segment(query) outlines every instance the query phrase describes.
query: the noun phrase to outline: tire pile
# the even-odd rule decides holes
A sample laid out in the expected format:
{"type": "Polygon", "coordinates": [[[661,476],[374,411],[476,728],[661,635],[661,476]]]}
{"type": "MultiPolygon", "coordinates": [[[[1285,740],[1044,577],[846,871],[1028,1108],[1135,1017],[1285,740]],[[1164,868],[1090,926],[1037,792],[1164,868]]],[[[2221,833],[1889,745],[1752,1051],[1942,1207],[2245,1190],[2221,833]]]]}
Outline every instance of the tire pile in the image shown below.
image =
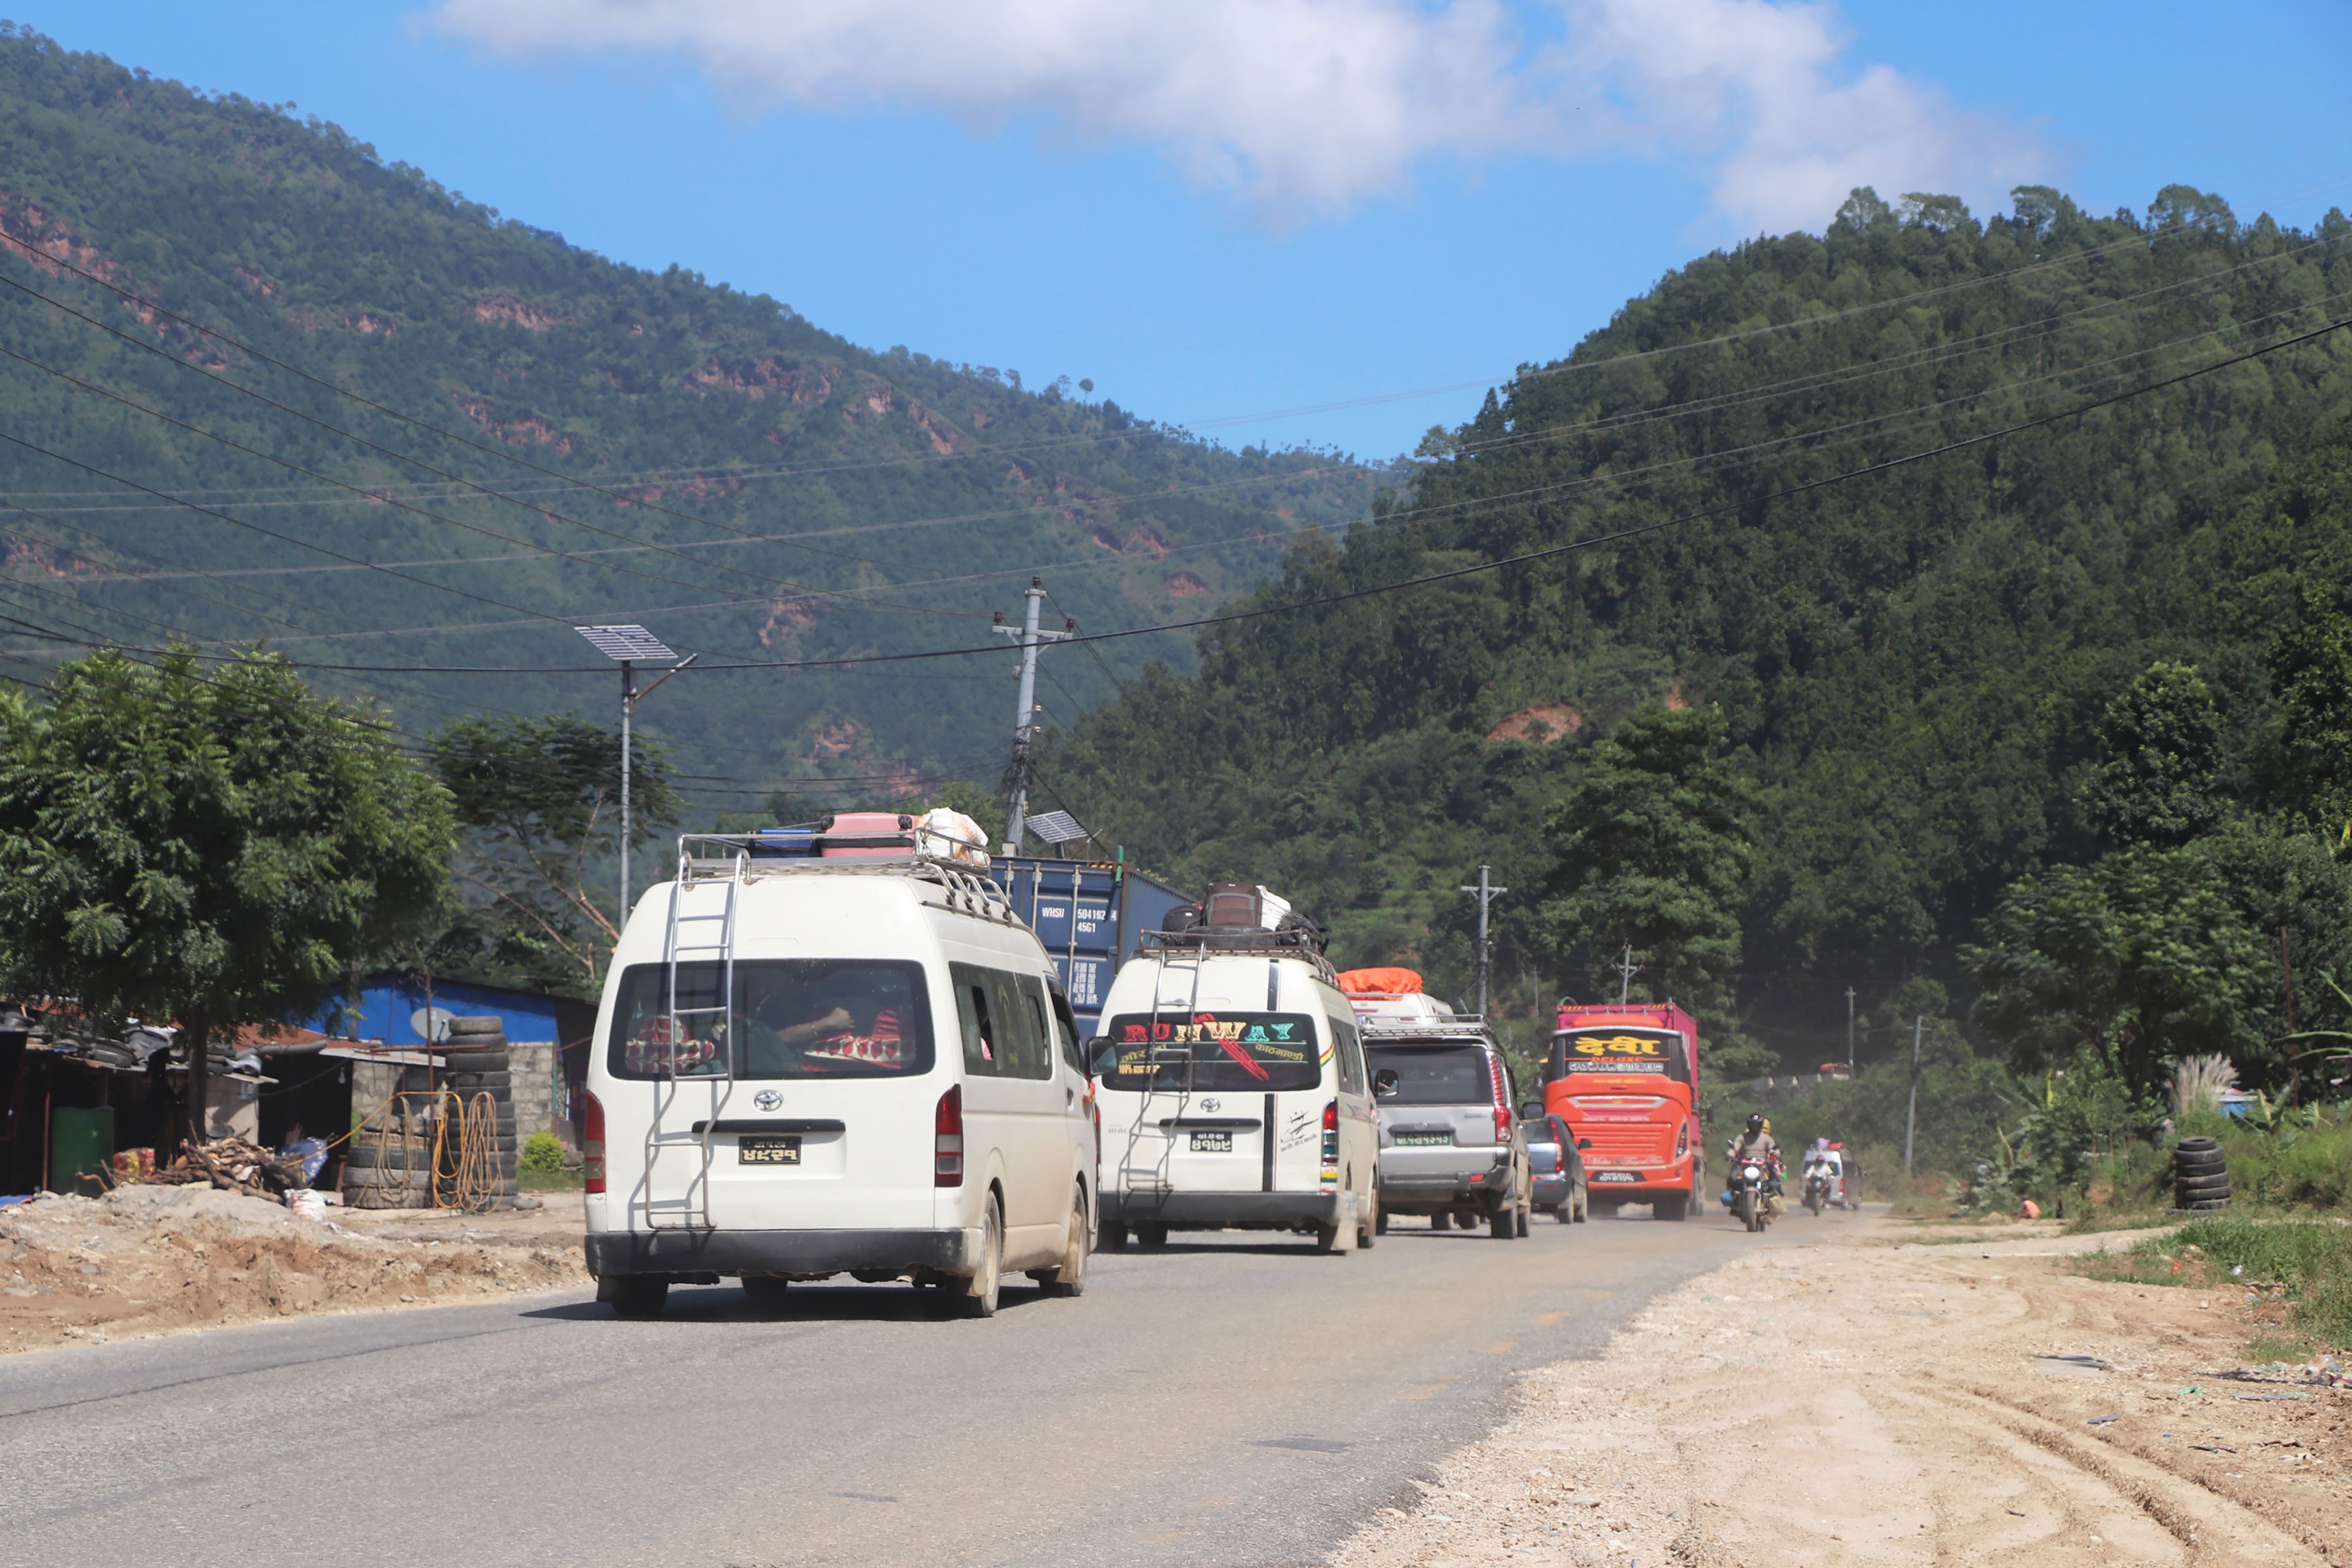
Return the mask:
{"type": "Polygon", "coordinates": [[[2182,1138],[2173,1151],[2175,1206],[2181,1210],[2200,1212],[2229,1207],[2231,1194],[2229,1175],[2222,1152],[2217,1139],[2200,1136],[2182,1138]]]}
{"type": "Polygon", "coordinates": [[[346,1204],[355,1208],[512,1208],[518,1191],[518,1143],[508,1048],[498,1016],[454,1018],[442,1049],[447,1068],[435,1088],[402,1091],[355,1132],[347,1148],[341,1188],[346,1204]]]}

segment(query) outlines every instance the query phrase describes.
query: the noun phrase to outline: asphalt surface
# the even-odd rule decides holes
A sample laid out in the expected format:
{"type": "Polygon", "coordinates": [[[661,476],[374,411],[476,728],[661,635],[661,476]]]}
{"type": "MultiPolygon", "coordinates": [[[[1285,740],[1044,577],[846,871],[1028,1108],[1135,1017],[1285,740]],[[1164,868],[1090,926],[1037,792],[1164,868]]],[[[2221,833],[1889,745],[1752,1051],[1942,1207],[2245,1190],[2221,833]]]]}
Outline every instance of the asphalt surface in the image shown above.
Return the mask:
{"type": "Polygon", "coordinates": [[[1236,1565],[1315,1563],[1378,1506],[1418,1499],[1409,1480],[1505,1416],[1517,1372],[1600,1350],[1612,1331],[1659,1290],[1753,1248],[1809,1238],[1824,1224],[1801,1215],[1751,1237],[1719,1216],[1664,1225],[1634,1211],[1573,1227],[1538,1218],[1528,1239],[1506,1242],[1404,1220],[1370,1253],[1320,1257],[1288,1237],[1181,1235],[1164,1253],[1097,1254],[1084,1297],[1059,1300],[1009,1283],[994,1321],[943,1320],[908,1286],[795,1285],[784,1305],[756,1307],[735,1287],[677,1288],[662,1320],[624,1323],[580,1292],[275,1323],[0,1359],[0,1559],[39,1564],[368,1565],[995,1563],[1236,1565]]]}

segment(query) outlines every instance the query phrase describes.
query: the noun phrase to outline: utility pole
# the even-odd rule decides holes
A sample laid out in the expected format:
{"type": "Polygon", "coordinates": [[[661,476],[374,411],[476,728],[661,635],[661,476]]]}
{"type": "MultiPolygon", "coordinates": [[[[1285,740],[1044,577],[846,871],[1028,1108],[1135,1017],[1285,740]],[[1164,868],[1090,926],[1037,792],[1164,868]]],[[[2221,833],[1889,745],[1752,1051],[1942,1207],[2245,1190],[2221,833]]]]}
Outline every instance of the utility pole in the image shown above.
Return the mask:
{"type": "Polygon", "coordinates": [[[1906,1121],[1904,1159],[1906,1178],[1912,1173],[1919,1062],[1924,1025],[1924,1015],[1915,1016],[1914,1048],[1911,1064],[1911,1079],[1906,1121]]]}
{"type": "Polygon", "coordinates": [[[580,626],[574,629],[594,647],[620,665],[622,689],[622,718],[619,770],[620,844],[619,848],[619,900],[614,920],[615,931],[625,925],[630,912],[632,816],[631,792],[634,709],[637,701],[700,657],[693,654],[677,662],[641,691],[634,683],[635,663],[649,659],[677,659],[677,655],[640,625],[580,626]]]}
{"type": "Polygon", "coordinates": [[[1630,943],[1624,945],[1621,963],[1613,967],[1621,973],[1621,990],[1620,1005],[1625,1005],[1629,1002],[1631,978],[1643,968],[1632,962],[1630,943]]]}
{"type": "Polygon", "coordinates": [[[992,630],[1017,638],[1022,653],[1012,764],[1010,771],[1010,803],[1003,854],[1018,854],[1026,816],[1031,750],[1035,728],[1035,681],[1038,650],[1044,644],[1075,636],[1076,621],[1066,618],[1065,631],[1039,630],[1040,611],[1045,595],[1041,578],[1033,576],[1025,599],[1023,625],[1017,628],[1004,625],[1000,612],[992,630]]]}
{"type": "Polygon", "coordinates": [[[1855,1067],[1855,1008],[1856,990],[1850,985],[1846,988],[1845,994],[1848,1005],[1848,1058],[1849,1079],[1853,1076],[1855,1067]]]}
{"type": "Polygon", "coordinates": [[[1492,900],[1509,889],[1490,885],[1488,866],[1483,864],[1478,868],[1479,880],[1475,886],[1461,886],[1458,890],[1465,894],[1475,894],[1478,899],[1478,932],[1477,990],[1479,1016],[1484,1017],[1488,1010],[1490,959],[1489,931],[1489,910],[1492,900]]]}

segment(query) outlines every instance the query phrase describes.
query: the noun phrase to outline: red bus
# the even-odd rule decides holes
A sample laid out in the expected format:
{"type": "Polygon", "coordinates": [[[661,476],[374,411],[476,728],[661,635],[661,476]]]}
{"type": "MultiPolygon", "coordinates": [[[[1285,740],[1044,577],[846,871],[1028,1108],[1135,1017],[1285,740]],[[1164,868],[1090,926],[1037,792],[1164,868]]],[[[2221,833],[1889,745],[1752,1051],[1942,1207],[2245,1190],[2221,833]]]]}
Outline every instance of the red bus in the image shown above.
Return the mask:
{"type": "Polygon", "coordinates": [[[1705,1188],[1705,1160],[1696,1105],[1699,1080],[1698,1034],[1695,1020],[1673,1004],[1580,1005],[1564,1001],[1558,1009],[1544,1094],[1545,1109],[1563,1118],[1583,1152],[1592,1209],[1609,1213],[1622,1203],[1650,1204],[1656,1219],[1683,1220],[1698,1212],[1705,1188]]]}

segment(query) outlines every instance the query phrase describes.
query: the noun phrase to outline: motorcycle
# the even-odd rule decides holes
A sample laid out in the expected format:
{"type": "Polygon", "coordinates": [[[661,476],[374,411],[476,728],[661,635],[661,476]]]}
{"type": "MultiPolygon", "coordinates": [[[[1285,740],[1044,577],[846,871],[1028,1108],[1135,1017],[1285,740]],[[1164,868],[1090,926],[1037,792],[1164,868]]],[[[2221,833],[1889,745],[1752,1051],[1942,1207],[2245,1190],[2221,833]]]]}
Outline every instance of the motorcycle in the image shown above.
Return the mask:
{"type": "Polygon", "coordinates": [[[1808,1210],[1818,1217],[1832,1200],[1833,1186],[1831,1172],[1826,1165],[1815,1162],[1806,1166],[1803,1178],[1801,1200],[1808,1210]]]}
{"type": "Polygon", "coordinates": [[[1733,1215],[1752,1233],[1765,1231],[1772,1217],[1771,1200],[1778,1191],[1777,1172],[1767,1163],[1751,1161],[1739,1163],[1732,1173],[1729,1197],[1733,1215]]]}

